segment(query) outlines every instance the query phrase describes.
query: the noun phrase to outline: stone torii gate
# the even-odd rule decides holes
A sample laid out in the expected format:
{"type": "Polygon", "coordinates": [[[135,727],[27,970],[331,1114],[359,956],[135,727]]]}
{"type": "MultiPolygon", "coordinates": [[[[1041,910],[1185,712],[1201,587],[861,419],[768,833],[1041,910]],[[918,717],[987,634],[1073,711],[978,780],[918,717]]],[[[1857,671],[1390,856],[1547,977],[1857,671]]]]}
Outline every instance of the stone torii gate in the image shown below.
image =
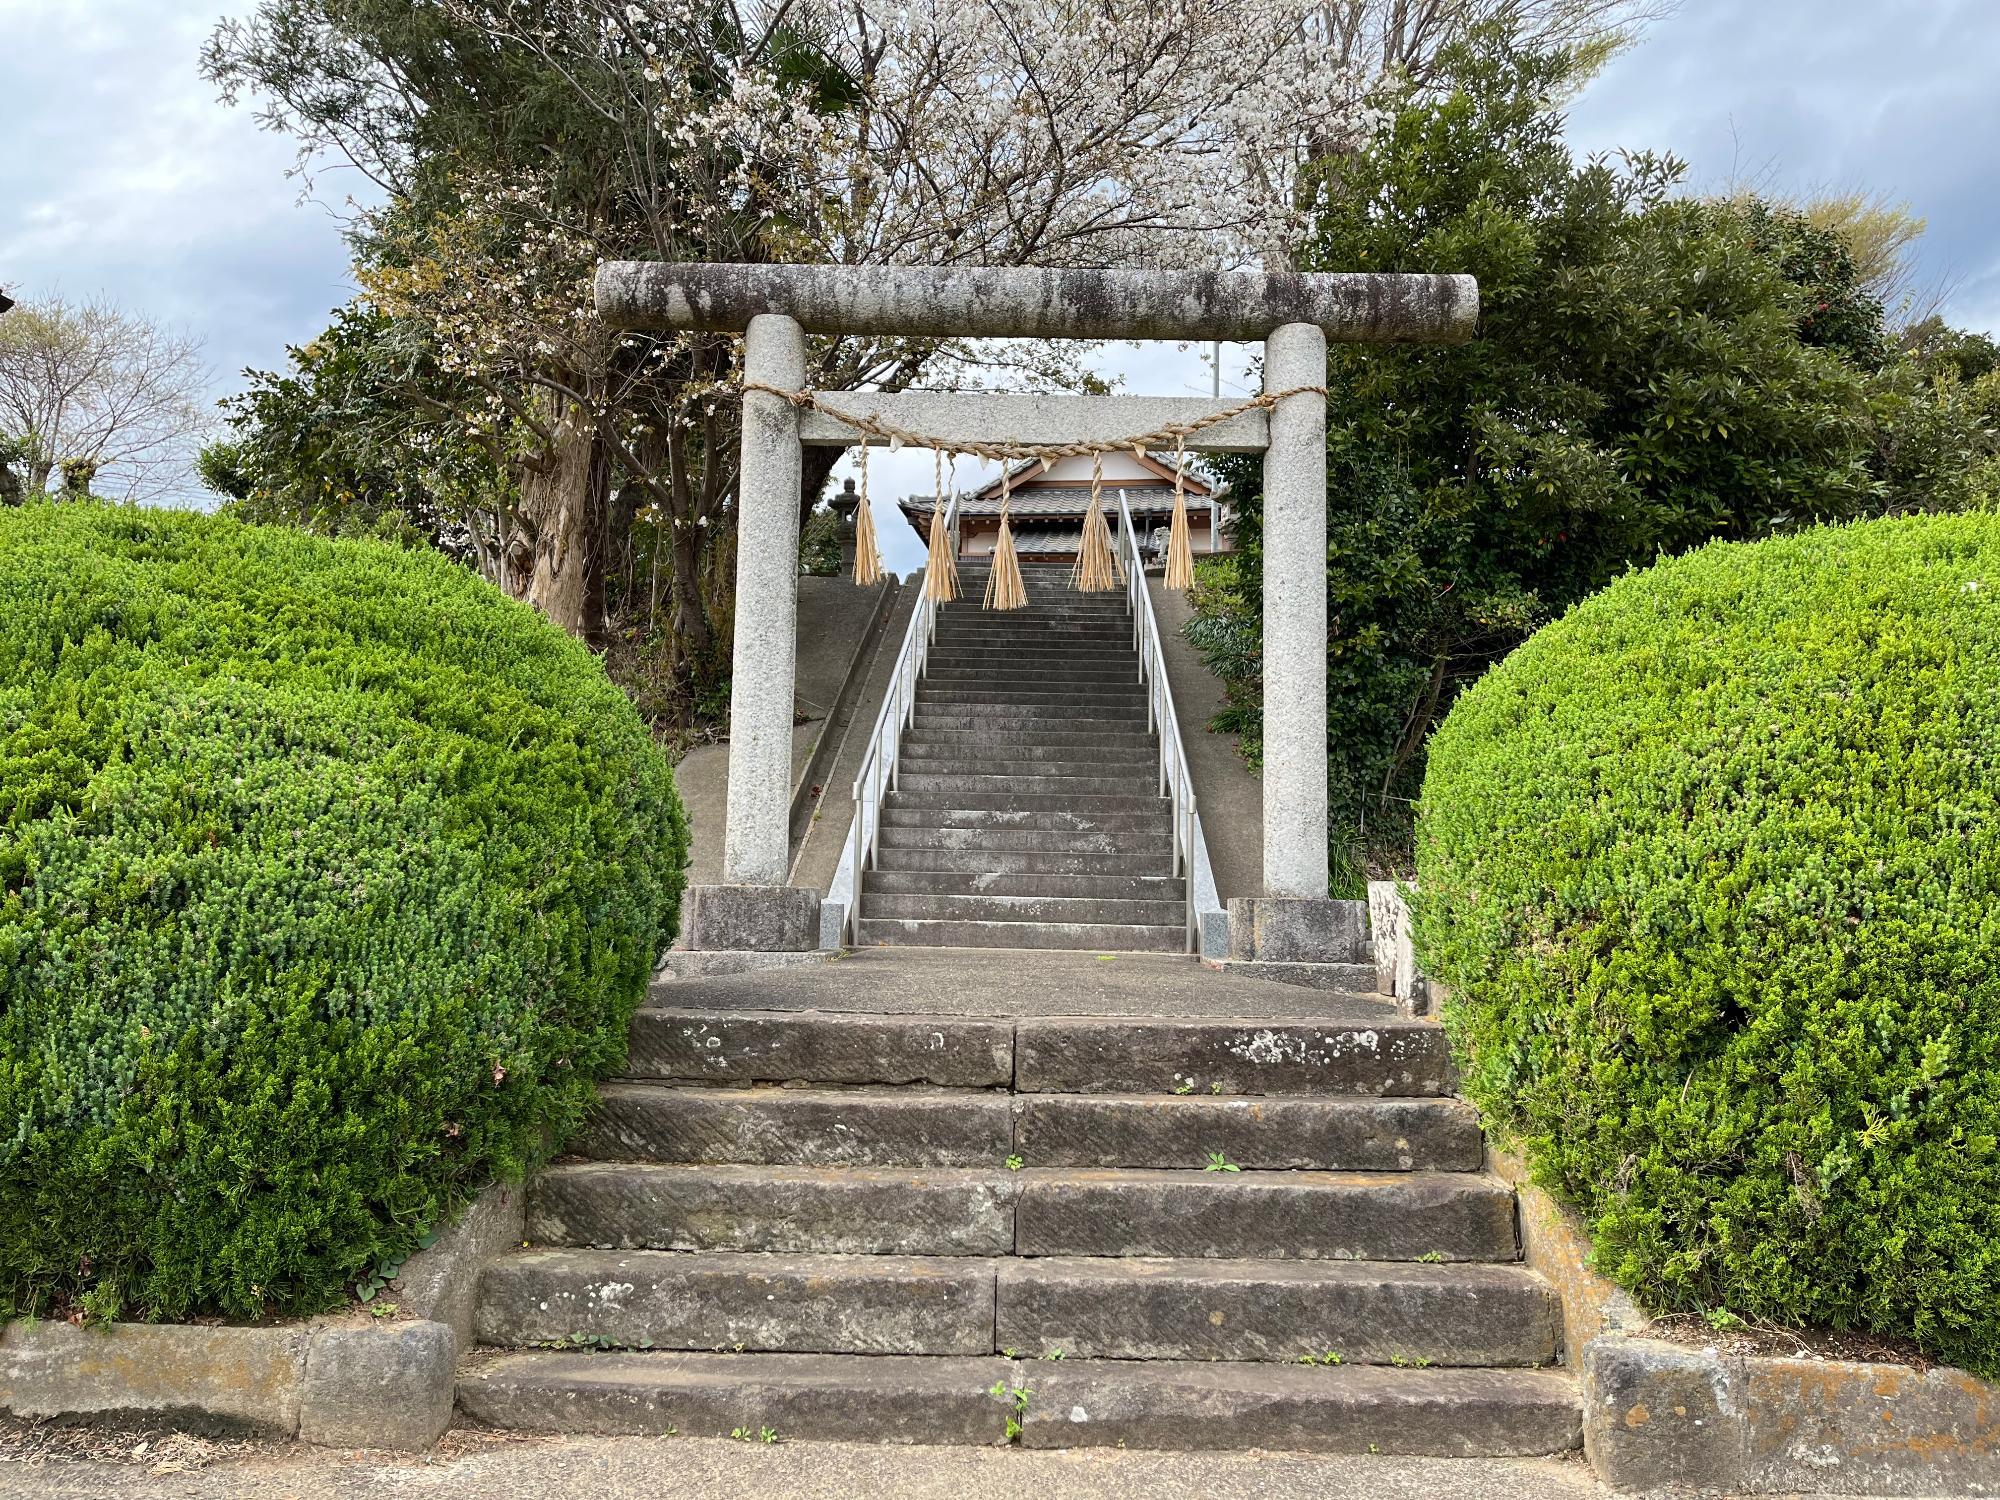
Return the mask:
{"type": "MultiPolygon", "coordinates": [[[[1244,956],[1307,959],[1352,918],[1325,901],[1329,874],[1325,662],[1326,439],[1324,394],[1325,373],[1327,341],[1459,343],[1471,335],[1479,304],[1471,276],[900,268],[615,262],[600,267],[595,288],[600,315],[614,328],[742,333],[746,336],[738,533],[756,543],[738,547],[724,884],[691,890],[685,941],[693,948],[780,951],[817,947],[819,893],[787,886],[789,777],[793,725],[797,533],[803,444],[851,446],[857,434],[772,392],[806,388],[805,335],[1264,341],[1266,392],[1295,392],[1269,410],[1245,411],[1189,437],[1188,450],[1265,452],[1263,892],[1241,919],[1271,940],[1246,944],[1244,956]]],[[[1208,399],[862,392],[817,394],[823,410],[848,411],[949,440],[1102,441],[1216,414],[1238,403],[1208,399]]]]}

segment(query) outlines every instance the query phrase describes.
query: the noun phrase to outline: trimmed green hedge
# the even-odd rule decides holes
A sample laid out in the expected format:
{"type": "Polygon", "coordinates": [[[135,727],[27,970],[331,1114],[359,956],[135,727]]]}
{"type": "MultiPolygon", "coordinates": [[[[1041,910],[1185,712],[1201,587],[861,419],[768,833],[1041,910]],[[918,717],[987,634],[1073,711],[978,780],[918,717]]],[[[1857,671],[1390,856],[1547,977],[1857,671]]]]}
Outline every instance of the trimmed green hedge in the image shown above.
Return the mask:
{"type": "Polygon", "coordinates": [[[495,1176],[514,1176],[577,1120],[597,1079],[623,1057],[626,1023],[677,920],[687,836],[669,768],[630,706],[584,647],[439,556],[199,516],[79,504],[0,509],[0,1310],[164,1317],[309,1313],[327,1308],[495,1176]]]}
{"type": "Polygon", "coordinates": [[[1913,1336],[1932,1352],[1985,1374],[2000,1374],[2000,633],[2000,516],[1963,516],[1873,522],[1703,550],[1625,578],[1536,635],[1461,699],[1433,741],[1421,812],[1415,932],[1422,960],[1453,992],[1446,1016],[1465,1065],[1467,1089],[1490,1121],[1517,1135],[1540,1181],[1580,1207],[1594,1233],[1598,1265],[1656,1309],[1692,1309],[1913,1336]]]}

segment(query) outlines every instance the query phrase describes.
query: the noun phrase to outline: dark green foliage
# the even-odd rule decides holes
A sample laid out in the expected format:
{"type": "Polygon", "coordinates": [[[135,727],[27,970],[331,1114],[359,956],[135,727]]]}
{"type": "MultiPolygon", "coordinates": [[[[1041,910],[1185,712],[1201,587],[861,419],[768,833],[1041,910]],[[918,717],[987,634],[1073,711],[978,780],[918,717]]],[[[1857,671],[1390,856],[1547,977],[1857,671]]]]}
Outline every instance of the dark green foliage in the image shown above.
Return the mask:
{"type": "Polygon", "coordinates": [[[1877,521],[1704,550],[1629,576],[1544,629],[1461,697],[1432,742],[1419,826],[1416,937],[1420,959],[1453,993],[1446,1013],[1471,1095],[1491,1122],[1518,1135],[1539,1180],[1583,1210],[1601,1267],[1656,1309],[1724,1309],[1746,1317],[1911,1335],[1940,1357],[2000,1375],[2000,517],[1956,516],[1877,521]]]}
{"type": "Polygon", "coordinates": [[[289,349],[286,372],[245,371],[248,389],[222,402],[234,438],[209,444],[199,455],[197,470],[206,487],[229,500],[232,513],[247,521],[296,525],[331,536],[372,536],[406,545],[431,544],[463,559],[470,557],[465,517],[473,509],[497,510],[512,498],[512,480],[495,449],[469,434],[455,411],[470,403],[462,384],[443,374],[414,331],[371,308],[358,304],[335,310],[328,328],[307,344],[289,349]]]}
{"type": "Polygon", "coordinates": [[[41,1311],[76,1304],[153,1318],[315,1312],[334,1304],[495,1176],[514,1176],[573,1125],[599,1077],[622,1058],[626,1022],[677,919],[687,834],[669,770],[629,705],[584,648],[440,556],[187,514],[36,504],[0,512],[0,1308],[41,1311]]]}
{"type": "MultiPolygon", "coordinates": [[[[1396,111],[1370,149],[1329,172],[1304,270],[1461,271],[1478,276],[1482,311],[1476,339],[1455,348],[1335,346],[1329,359],[1329,701],[1335,866],[1407,868],[1411,805],[1422,779],[1424,738],[1458,693],[1536,627],[1636,564],[1717,538],[1753,538],[1815,522],[1967,505],[1971,418],[1943,408],[1929,384],[1894,355],[1842,242],[1793,212],[1749,199],[1716,202],[1676,196],[1680,164],[1644,155],[1578,165],[1569,154],[1557,105],[1575,77],[1566,57],[1520,53],[1490,32],[1448,60],[1449,91],[1396,111]]],[[[1231,643],[1213,662],[1232,688],[1231,727],[1257,728],[1256,642],[1261,478],[1256,460],[1223,460],[1245,551],[1211,565],[1209,641],[1231,643]]]]}

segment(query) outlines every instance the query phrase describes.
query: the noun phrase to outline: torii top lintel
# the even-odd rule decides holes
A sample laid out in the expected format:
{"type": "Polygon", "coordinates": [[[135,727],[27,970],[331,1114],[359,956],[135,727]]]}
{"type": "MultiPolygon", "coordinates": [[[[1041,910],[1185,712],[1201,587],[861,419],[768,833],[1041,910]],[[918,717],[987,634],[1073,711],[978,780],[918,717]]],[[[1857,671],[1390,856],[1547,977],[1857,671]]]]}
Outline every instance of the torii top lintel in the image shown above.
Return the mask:
{"type": "Polygon", "coordinates": [[[788,314],[808,332],[922,337],[997,337],[1262,340],[1286,324],[1314,324],[1336,341],[1454,343],[1468,339],[1478,316],[1478,283],[1469,275],[873,267],[608,261],[596,274],[598,312],[616,328],[741,332],[759,314],[788,314]]]}

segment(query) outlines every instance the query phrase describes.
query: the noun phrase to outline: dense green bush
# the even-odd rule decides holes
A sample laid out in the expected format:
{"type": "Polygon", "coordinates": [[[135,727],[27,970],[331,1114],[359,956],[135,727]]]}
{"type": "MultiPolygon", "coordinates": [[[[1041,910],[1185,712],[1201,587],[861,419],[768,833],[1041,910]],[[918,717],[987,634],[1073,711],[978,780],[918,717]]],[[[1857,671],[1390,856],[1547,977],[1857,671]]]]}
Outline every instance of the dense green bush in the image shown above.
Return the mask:
{"type": "Polygon", "coordinates": [[[1447,1014],[1472,1096],[1490,1120],[1518,1135],[1539,1180],[1580,1207],[1593,1230],[1599,1266],[1655,1306],[1912,1335],[1936,1354],[2000,1375],[2000,556],[2000,516],[1884,520],[1706,549],[1626,577],[1536,635],[1460,699],[1432,743],[1418,831],[1417,941],[1423,962],[1453,991],[1447,1014]]]}
{"type": "Polygon", "coordinates": [[[599,1076],[623,1057],[625,1023],[677,918],[687,835],[669,770],[629,706],[584,648],[439,556],[182,514],[38,503],[0,512],[0,1308],[177,1317],[211,1310],[234,1316],[317,1311],[494,1177],[514,1174],[576,1120],[599,1076]]]}

